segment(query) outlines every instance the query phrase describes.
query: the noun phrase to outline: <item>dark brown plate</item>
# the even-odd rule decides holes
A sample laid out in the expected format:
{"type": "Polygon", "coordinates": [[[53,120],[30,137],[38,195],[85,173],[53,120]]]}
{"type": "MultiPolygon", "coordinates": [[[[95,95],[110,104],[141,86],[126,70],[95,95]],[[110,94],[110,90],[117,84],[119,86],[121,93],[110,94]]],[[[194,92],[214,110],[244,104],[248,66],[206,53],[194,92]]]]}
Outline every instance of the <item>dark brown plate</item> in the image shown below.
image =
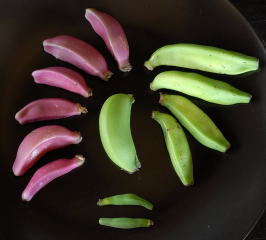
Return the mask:
{"type": "Polygon", "coordinates": [[[265,124],[266,90],[265,51],[261,43],[249,25],[227,0],[198,0],[130,1],[114,0],[90,1],[74,0],[70,1],[54,0],[39,1],[23,0],[1,1],[0,8],[1,44],[0,48],[1,86],[0,102],[1,144],[1,169],[0,173],[1,191],[1,203],[0,238],[18,240],[117,239],[143,239],[230,240],[243,239],[262,210],[265,202],[266,176],[265,145],[266,139],[265,124]],[[158,93],[149,91],[149,83],[157,73],[169,68],[157,68],[154,72],[145,71],[143,63],[155,49],[163,45],[178,42],[189,42],[216,46],[237,51],[260,58],[261,66],[258,72],[241,76],[223,76],[212,74],[205,74],[229,82],[235,86],[253,94],[252,103],[232,106],[220,106],[192,99],[211,116],[232,144],[232,148],[225,154],[208,149],[198,143],[187,133],[195,166],[195,186],[187,188],[182,186],[172,167],[166,150],[160,126],[150,118],[151,110],[168,111],[158,106],[158,93]],[[83,74],[94,91],[94,97],[86,99],[59,89],[34,84],[31,74],[33,70],[54,65],[73,67],[57,60],[42,51],[42,41],[47,38],[62,34],[70,34],[85,40],[94,45],[105,55],[111,69],[115,74],[108,84],[87,74],[83,74]],[[138,173],[129,175],[119,169],[109,160],[104,152],[99,138],[98,125],[99,110],[107,97],[118,92],[133,93],[136,100],[132,112],[132,131],[142,167],[138,173]],[[81,132],[84,138],[81,144],[49,153],[22,177],[14,177],[11,170],[18,146],[26,134],[37,127],[48,124],[59,124],[81,132]],[[121,73],[106,48],[103,42],[93,31],[84,17],[85,7],[93,7],[114,15],[125,27],[131,49],[131,59],[134,69],[129,73],[121,73]],[[37,123],[21,126],[14,120],[15,113],[28,102],[42,97],[64,97],[87,106],[89,113],[85,116],[55,121],[37,123]],[[20,200],[21,192],[35,171],[46,162],[62,157],[71,157],[77,153],[85,154],[87,161],[83,167],[53,182],[39,192],[31,202],[25,203],[20,200]],[[154,212],[137,207],[97,207],[96,202],[100,197],[127,192],[133,192],[153,202],[155,206],[154,212]],[[121,217],[148,217],[156,221],[153,228],[128,231],[107,228],[98,225],[98,217],[121,217]]]}

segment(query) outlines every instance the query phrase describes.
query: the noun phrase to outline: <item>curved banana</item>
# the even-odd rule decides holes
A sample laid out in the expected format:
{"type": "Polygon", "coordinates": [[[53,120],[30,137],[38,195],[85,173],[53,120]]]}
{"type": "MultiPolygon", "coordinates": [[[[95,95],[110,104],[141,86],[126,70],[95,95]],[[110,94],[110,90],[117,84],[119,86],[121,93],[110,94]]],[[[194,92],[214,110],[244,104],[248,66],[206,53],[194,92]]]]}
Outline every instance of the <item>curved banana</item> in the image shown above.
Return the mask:
{"type": "Polygon", "coordinates": [[[79,103],[74,103],[66,99],[60,98],[43,98],[31,102],[25,106],[20,110],[16,113],[15,118],[20,124],[25,124],[27,123],[40,121],[66,118],[72,116],[79,115],[83,113],[87,113],[88,112],[86,108],[81,106],[79,103]]]}
{"type": "Polygon", "coordinates": [[[130,173],[133,173],[138,170],[141,166],[137,156],[134,144],[131,133],[130,124],[131,107],[134,102],[133,95],[127,94],[116,94],[109,97],[104,103],[100,112],[99,121],[99,127],[101,140],[104,148],[107,154],[112,161],[118,166],[122,169],[130,173]]]}
{"type": "Polygon", "coordinates": [[[35,70],[32,74],[35,83],[39,84],[43,84],[60,88],[64,89],[68,91],[76,93],[87,98],[91,96],[92,96],[92,91],[87,85],[83,76],[71,69],[63,67],[58,67],[54,66],[56,67],[49,67],[37,70],[35,70]]]}
{"type": "Polygon", "coordinates": [[[24,138],[19,147],[17,153],[12,169],[15,176],[20,176],[22,175],[31,167],[43,156],[50,151],[62,148],[67,146],[71,144],[77,144],[81,142],[82,138],[80,133],[68,129],[58,125],[50,125],[46,126],[40,127],[31,132],[24,138]]]}
{"type": "Polygon", "coordinates": [[[101,199],[98,200],[97,205],[99,206],[116,205],[120,206],[121,205],[132,205],[141,206],[149,210],[152,210],[153,208],[153,204],[146,200],[142,198],[135,194],[129,193],[125,194],[121,194],[108,197],[101,199]]]}
{"type": "Polygon", "coordinates": [[[158,74],[154,79],[150,85],[151,90],[155,91],[162,88],[167,89],[178,91],[204,100],[210,102],[223,105],[230,105],[238,103],[246,103],[250,102],[251,96],[249,93],[240,90],[225,82],[209,78],[199,74],[186,72],[176,71],[166,71],[158,74]]]}
{"type": "Polygon", "coordinates": [[[43,166],[38,169],[34,174],[24,190],[22,194],[22,200],[29,201],[34,197],[36,193],[40,191],[43,188],[49,183],[55,179],[60,177],[70,172],[80,166],[84,163],[85,159],[82,155],[76,155],[74,158],[70,159],[58,159],[54,161],[50,162],[43,166]]]}
{"type": "Polygon", "coordinates": [[[156,67],[162,65],[174,66],[187,68],[200,70],[208,72],[218,73],[223,74],[234,75],[244,73],[250,71],[257,70],[259,66],[259,62],[257,58],[249,56],[236,52],[210,46],[199,45],[195,44],[190,44],[181,43],[177,44],[167,45],[160,48],[153,53],[149,60],[144,63],[145,67],[151,70],[156,67]]]}
{"type": "Polygon", "coordinates": [[[66,35],[56,36],[56,37],[44,40],[43,43],[44,51],[52,55],[56,58],[69,63],[90,74],[94,76],[97,76],[106,81],[112,76],[112,72],[108,68],[107,63],[105,59],[101,53],[95,48],[91,45],[77,38],[70,36],[66,35]]]}
{"type": "Polygon", "coordinates": [[[175,95],[160,94],[160,98],[159,103],[163,106],[169,109],[172,113],[179,121],[198,141],[205,146],[219,151],[224,152],[230,147],[230,143],[226,140],[222,133],[217,127],[211,119],[199,108],[189,100],[186,98],[181,96],[175,95]]]}
{"type": "Polygon", "coordinates": [[[129,61],[129,48],[127,38],[122,26],[116,19],[109,15],[96,9],[88,8],[86,10],[85,17],[89,22],[94,30],[104,41],[107,47],[113,56],[116,60],[121,71],[126,72],[131,71],[132,67],[129,61]]]}
{"type": "Polygon", "coordinates": [[[188,142],[186,136],[181,127],[177,122],[171,115],[159,112],[160,111],[152,111],[152,118],[159,123],[163,131],[164,136],[166,144],[170,157],[173,166],[182,183],[186,186],[193,185],[194,181],[193,174],[193,165],[192,158],[188,142]]]}

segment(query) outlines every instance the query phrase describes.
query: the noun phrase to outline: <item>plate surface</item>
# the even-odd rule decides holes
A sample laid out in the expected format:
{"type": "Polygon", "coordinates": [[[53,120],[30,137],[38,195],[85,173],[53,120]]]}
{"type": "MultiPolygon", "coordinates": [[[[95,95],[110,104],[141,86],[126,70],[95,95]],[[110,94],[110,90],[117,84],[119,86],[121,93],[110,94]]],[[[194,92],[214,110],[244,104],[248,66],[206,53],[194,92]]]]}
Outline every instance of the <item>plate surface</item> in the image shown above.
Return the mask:
{"type": "Polygon", "coordinates": [[[139,2],[118,0],[86,1],[82,0],[64,1],[51,1],[10,0],[0,2],[1,35],[0,58],[1,77],[0,112],[1,130],[0,143],[2,155],[0,181],[2,186],[1,207],[1,222],[0,238],[16,240],[105,239],[143,239],[230,240],[243,239],[263,208],[265,202],[266,176],[265,147],[266,133],[264,125],[266,100],[264,92],[266,87],[265,52],[261,43],[247,23],[228,1],[220,0],[168,0],[160,1],[148,0],[139,2]],[[189,42],[215,46],[242,52],[259,58],[262,66],[258,72],[241,76],[224,76],[212,74],[207,75],[230,83],[253,94],[252,103],[232,106],[220,106],[193,99],[217,124],[232,144],[232,148],[225,155],[206,148],[198,143],[187,133],[193,156],[195,172],[195,186],[187,188],[182,186],[171,165],[159,125],[150,118],[152,110],[168,111],[158,105],[158,93],[149,91],[149,84],[155,75],[164,70],[173,68],[162,67],[150,72],[144,69],[143,63],[155,49],[163,45],[179,42],[189,42]],[[42,51],[42,41],[47,38],[63,34],[69,34],[85,40],[95,46],[104,54],[114,75],[108,83],[83,73],[94,92],[94,97],[86,99],[60,89],[34,84],[31,74],[33,70],[55,65],[73,67],[55,59],[42,51]],[[131,123],[132,132],[142,166],[141,170],[133,175],[129,175],[114,166],[103,151],[98,132],[98,117],[100,108],[107,97],[118,92],[133,93],[137,102],[133,104],[131,123]],[[11,170],[18,146],[26,134],[38,127],[49,124],[59,124],[81,132],[83,139],[81,144],[49,153],[22,177],[13,177],[11,170]],[[84,17],[85,7],[93,7],[113,15],[124,25],[131,48],[131,59],[134,69],[129,73],[119,72],[115,63],[102,41],[94,32],[84,17]],[[43,122],[20,126],[14,119],[15,113],[28,102],[42,97],[63,97],[80,103],[88,108],[88,115],[56,121],[43,122]],[[31,202],[25,203],[20,200],[21,192],[35,171],[44,164],[61,157],[71,157],[78,153],[83,154],[87,160],[84,166],[50,184],[38,193],[31,202]],[[151,211],[136,207],[96,207],[98,198],[127,192],[136,193],[154,203],[155,209],[151,211]],[[153,228],[128,231],[112,229],[99,226],[97,222],[99,217],[147,217],[156,221],[153,228]]]}

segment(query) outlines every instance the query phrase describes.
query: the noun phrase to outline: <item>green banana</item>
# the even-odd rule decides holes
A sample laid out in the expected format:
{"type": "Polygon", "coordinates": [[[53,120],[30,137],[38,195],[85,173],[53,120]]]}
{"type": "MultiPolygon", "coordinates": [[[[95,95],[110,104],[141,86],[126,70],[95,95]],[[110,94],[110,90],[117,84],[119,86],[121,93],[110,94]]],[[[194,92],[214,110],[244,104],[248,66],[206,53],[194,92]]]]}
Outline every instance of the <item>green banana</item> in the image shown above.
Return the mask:
{"type": "Polygon", "coordinates": [[[152,111],[152,118],[159,123],[163,131],[164,136],[166,144],[170,157],[173,166],[182,183],[186,186],[193,185],[194,181],[193,174],[193,167],[192,158],[188,142],[185,134],[183,130],[176,120],[172,116],[168,114],[162,113],[158,111],[152,111]]]}
{"type": "Polygon", "coordinates": [[[166,71],[158,74],[150,84],[150,89],[154,91],[164,88],[181,92],[194,97],[200,98],[206,101],[223,105],[230,105],[238,103],[248,103],[251,98],[250,94],[242,91],[225,82],[209,78],[199,74],[176,71],[166,71]]]}
{"type": "Polygon", "coordinates": [[[143,227],[149,227],[155,224],[154,223],[152,220],[143,218],[131,218],[121,217],[119,218],[100,218],[99,220],[99,224],[102,225],[111,227],[115,228],[124,229],[131,229],[143,227]]]}
{"type": "Polygon", "coordinates": [[[172,113],[179,121],[198,141],[205,146],[219,151],[224,152],[230,147],[230,143],[226,140],[222,133],[217,127],[211,119],[199,108],[189,100],[184,97],[176,95],[172,95],[160,94],[160,98],[159,103],[163,106],[169,109],[172,113]]]}
{"type": "Polygon", "coordinates": [[[250,71],[257,70],[259,66],[259,62],[257,58],[249,56],[236,52],[210,46],[199,45],[195,44],[188,44],[181,43],[177,44],[167,45],[156,50],[151,56],[149,60],[144,63],[145,67],[151,70],[156,67],[162,65],[174,66],[187,68],[222,74],[234,75],[244,73],[250,71]]]}
{"type": "Polygon", "coordinates": [[[116,195],[109,197],[101,199],[99,199],[99,201],[97,203],[98,206],[115,205],[135,205],[142,206],[148,209],[148,210],[152,210],[153,208],[153,204],[142,198],[134,194],[128,193],[130,194],[124,194],[116,195]]]}
{"type": "Polygon", "coordinates": [[[100,112],[99,121],[99,125],[100,137],[104,148],[107,154],[112,161],[118,166],[129,173],[133,173],[138,170],[141,166],[137,156],[136,151],[132,137],[131,132],[130,125],[131,107],[135,100],[132,94],[123,94],[121,93],[110,96],[104,103],[100,112]]]}

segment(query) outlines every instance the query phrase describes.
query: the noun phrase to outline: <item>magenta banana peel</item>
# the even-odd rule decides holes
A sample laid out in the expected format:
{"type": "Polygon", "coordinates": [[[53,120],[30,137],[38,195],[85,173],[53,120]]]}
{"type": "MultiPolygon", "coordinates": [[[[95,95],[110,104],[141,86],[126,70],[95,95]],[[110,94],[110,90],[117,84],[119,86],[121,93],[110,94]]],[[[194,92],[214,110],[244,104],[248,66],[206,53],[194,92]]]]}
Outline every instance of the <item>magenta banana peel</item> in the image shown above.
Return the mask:
{"type": "Polygon", "coordinates": [[[87,85],[83,77],[78,73],[70,69],[63,67],[47,67],[49,68],[40,69],[33,72],[32,75],[34,79],[35,83],[48,85],[64,89],[68,91],[73,92],[87,98],[87,97],[92,96],[92,91],[87,85]]]}
{"type": "Polygon", "coordinates": [[[66,35],[56,36],[56,37],[44,40],[43,43],[44,51],[52,55],[56,58],[69,63],[75,66],[89,74],[95,76],[99,77],[104,80],[108,80],[111,77],[112,73],[107,66],[106,60],[98,50],[86,42],[74,37],[66,35]]]}
{"type": "Polygon", "coordinates": [[[84,157],[80,155],[76,155],[74,158],[70,159],[60,159],[50,162],[47,164],[41,167],[35,172],[22,194],[22,200],[29,201],[34,197],[36,193],[42,189],[42,188],[55,179],[70,172],[75,169],[79,167],[84,163],[85,159],[84,157]]]}
{"type": "Polygon", "coordinates": [[[126,35],[121,24],[117,20],[111,16],[105,13],[92,8],[88,8],[85,13],[85,17],[89,22],[94,30],[104,41],[107,47],[117,62],[120,70],[124,72],[131,71],[132,67],[129,61],[129,47],[126,35]]]}
{"type": "Polygon", "coordinates": [[[83,113],[87,113],[87,108],[83,107],[78,103],[74,103],[68,100],[61,98],[45,98],[37,100],[36,100],[29,103],[16,113],[15,118],[20,124],[25,124],[27,123],[40,121],[66,118],[72,116],[79,115],[83,113]]]}
{"type": "Polygon", "coordinates": [[[19,176],[23,175],[27,170],[31,167],[43,156],[48,152],[65,147],[71,144],[77,144],[81,142],[82,138],[78,132],[74,131],[70,131],[70,130],[58,125],[50,125],[48,126],[44,126],[36,129],[29,133],[22,141],[18,149],[17,153],[16,158],[13,165],[13,171],[14,175],[19,176]]]}

